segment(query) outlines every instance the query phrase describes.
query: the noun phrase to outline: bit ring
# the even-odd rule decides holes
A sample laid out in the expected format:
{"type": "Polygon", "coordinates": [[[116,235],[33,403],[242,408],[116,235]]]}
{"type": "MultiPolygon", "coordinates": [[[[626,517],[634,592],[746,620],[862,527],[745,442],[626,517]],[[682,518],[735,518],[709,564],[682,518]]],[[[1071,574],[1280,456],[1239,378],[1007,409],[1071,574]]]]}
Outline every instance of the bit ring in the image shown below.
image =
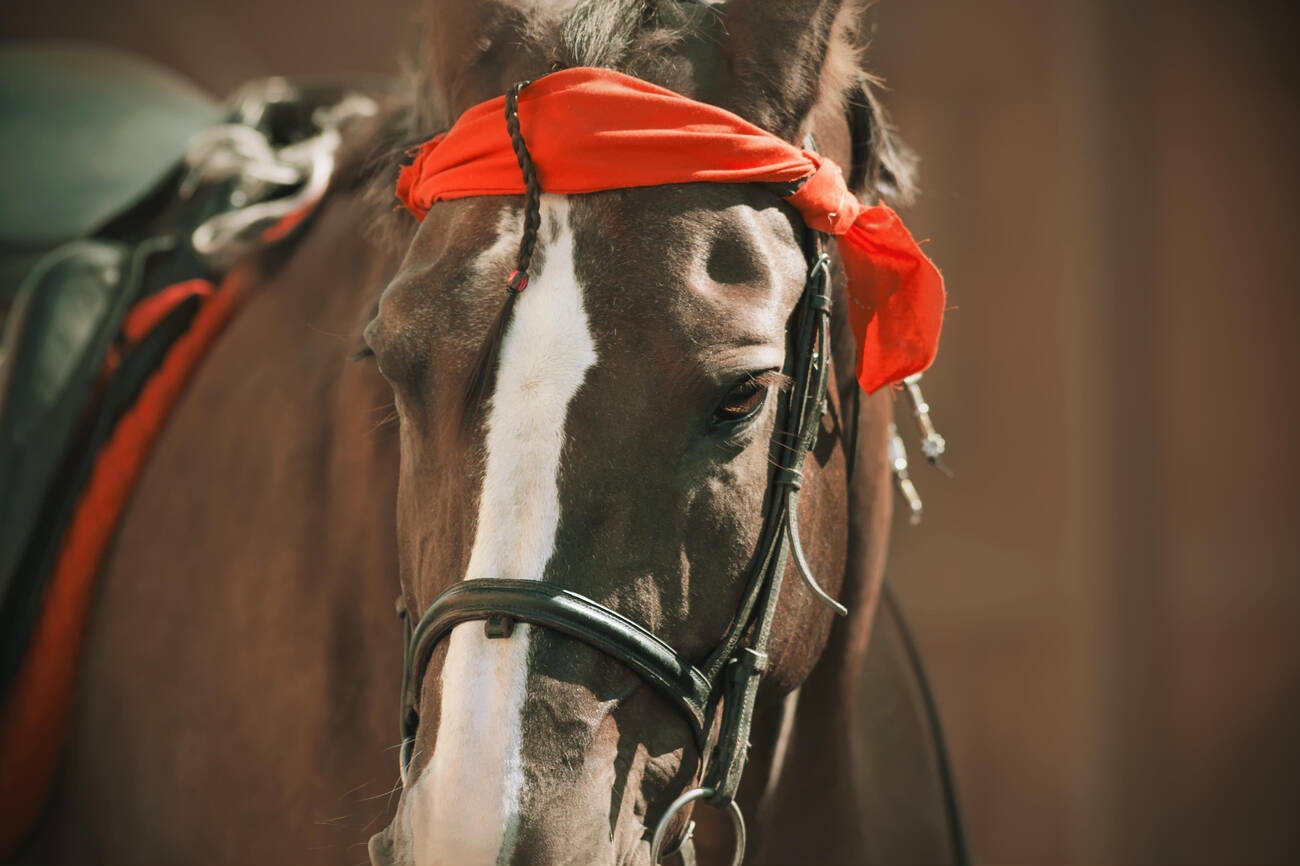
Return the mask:
{"type": "MultiPolygon", "coordinates": [[[[665,834],[672,818],[685,806],[693,801],[703,799],[707,802],[717,794],[713,788],[699,787],[688,791],[673,801],[657,823],[650,847],[650,861],[654,866],[658,866],[665,834]]],[[[732,821],[735,837],[735,852],[731,862],[733,866],[742,866],[746,844],[746,829],[743,815],[738,804],[733,800],[728,800],[725,807],[732,821]]]]}

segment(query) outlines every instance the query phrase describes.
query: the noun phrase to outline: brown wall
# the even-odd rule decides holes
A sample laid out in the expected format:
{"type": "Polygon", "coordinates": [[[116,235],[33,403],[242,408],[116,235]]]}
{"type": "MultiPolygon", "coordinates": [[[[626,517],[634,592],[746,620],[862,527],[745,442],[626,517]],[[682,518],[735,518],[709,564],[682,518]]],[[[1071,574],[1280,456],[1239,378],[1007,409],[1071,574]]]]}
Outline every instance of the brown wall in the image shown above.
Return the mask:
{"type": "MultiPolygon", "coordinates": [[[[939,362],[925,382],[958,479],[917,472],[928,509],[923,527],[897,526],[891,572],[926,656],[947,726],[974,855],[981,862],[1255,862],[1300,860],[1296,796],[1299,784],[1300,588],[1295,541],[1297,300],[1291,267],[1300,239],[1292,198],[1299,185],[1300,123],[1291,3],[1198,0],[884,0],[871,62],[888,80],[894,119],[923,159],[924,197],[908,218],[946,272],[953,302],[939,362]]],[[[108,42],[160,59],[219,92],[251,74],[389,71],[415,28],[405,0],[363,4],[285,0],[74,0],[60,4],[12,0],[0,22],[8,37],[69,36],[108,42]]]]}
{"type": "Polygon", "coordinates": [[[1300,689],[1295,617],[1300,608],[1295,537],[1297,302],[1292,264],[1299,225],[1292,201],[1300,179],[1294,17],[1282,3],[983,0],[979,3],[882,2],[873,64],[888,78],[897,122],[923,157],[925,197],[911,218],[945,268],[955,307],[928,391],[951,444],[957,482],[925,477],[929,514],[923,529],[898,529],[891,568],[926,653],[947,723],[975,855],[991,862],[1294,861],[1300,854],[1296,809],[1300,755],[1295,718],[1300,689]]]}

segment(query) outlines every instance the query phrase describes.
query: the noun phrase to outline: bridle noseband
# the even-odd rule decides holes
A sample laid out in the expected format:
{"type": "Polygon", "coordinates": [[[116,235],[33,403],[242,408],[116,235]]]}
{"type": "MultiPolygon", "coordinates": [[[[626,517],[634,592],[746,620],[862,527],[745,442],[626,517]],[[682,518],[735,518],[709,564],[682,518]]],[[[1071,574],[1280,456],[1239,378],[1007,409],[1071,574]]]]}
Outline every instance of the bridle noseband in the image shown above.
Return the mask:
{"type": "Polygon", "coordinates": [[[794,381],[773,438],[777,463],[769,482],[768,501],[753,567],[733,622],[708,658],[697,666],[640,624],[580,594],[541,581],[486,578],[462,581],[440,594],[413,627],[399,607],[407,626],[401,720],[403,777],[407,773],[419,720],[420,687],[435,646],[459,624],[482,620],[488,638],[509,638],[517,621],[545,627],[584,642],[630,668],[680,709],[691,728],[702,762],[696,774],[701,784],[676,800],[660,820],[651,842],[651,861],[657,863],[669,822],[678,810],[696,799],[730,811],[737,833],[736,864],[744,857],[744,823],[734,799],[745,764],[757,689],[767,664],[767,649],[784,572],[789,557],[816,597],[842,614],[847,611],[815,582],[798,537],[797,507],[805,455],[814,446],[826,406],[829,375],[829,258],[821,249],[821,236],[809,231],[806,255],[812,261],[801,299],[793,315],[793,351],[788,354],[783,372],[794,381]]]}

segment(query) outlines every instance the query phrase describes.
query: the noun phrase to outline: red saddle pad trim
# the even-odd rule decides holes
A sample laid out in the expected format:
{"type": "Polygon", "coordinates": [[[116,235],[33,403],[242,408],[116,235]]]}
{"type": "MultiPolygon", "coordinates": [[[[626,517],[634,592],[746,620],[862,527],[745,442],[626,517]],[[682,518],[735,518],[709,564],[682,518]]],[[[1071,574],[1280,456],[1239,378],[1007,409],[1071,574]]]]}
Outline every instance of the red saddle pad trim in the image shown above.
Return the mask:
{"type": "Polygon", "coordinates": [[[195,295],[203,299],[189,330],[175,342],[157,371],[149,378],[135,404],[123,415],[95,462],[92,475],[79,500],[50,580],[29,647],[0,713],[0,798],[0,856],[8,856],[23,839],[42,811],[52,787],[67,732],[85,630],[102,559],[153,444],[191,375],[242,299],[251,280],[251,265],[233,270],[215,292],[211,284],[197,280],[179,284],[138,306],[128,319],[134,332],[156,323],[170,306],[195,295]]]}

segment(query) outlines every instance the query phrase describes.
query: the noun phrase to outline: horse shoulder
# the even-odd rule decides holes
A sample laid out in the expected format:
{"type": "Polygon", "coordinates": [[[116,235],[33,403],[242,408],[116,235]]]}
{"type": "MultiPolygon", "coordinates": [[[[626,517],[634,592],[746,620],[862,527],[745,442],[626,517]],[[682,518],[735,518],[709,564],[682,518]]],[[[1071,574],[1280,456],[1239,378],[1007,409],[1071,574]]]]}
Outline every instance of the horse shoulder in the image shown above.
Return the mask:
{"type": "Polygon", "coordinates": [[[393,550],[397,436],[382,420],[390,397],[372,365],[351,362],[364,311],[380,290],[375,279],[385,265],[362,237],[368,209],[359,196],[331,200],[287,262],[253,292],[199,369],[156,444],[106,563],[88,642],[62,793],[51,825],[80,825],[70,842],[94,858],[117,861],[295,862],[311,849],[313,859],[355,862],[359,855],[348,847],[387,804],[382,796],[395,782],[395,761],[385,748],[397,739],[390,707],[401,668],[391,603],[398,590],[393,550]]]}

